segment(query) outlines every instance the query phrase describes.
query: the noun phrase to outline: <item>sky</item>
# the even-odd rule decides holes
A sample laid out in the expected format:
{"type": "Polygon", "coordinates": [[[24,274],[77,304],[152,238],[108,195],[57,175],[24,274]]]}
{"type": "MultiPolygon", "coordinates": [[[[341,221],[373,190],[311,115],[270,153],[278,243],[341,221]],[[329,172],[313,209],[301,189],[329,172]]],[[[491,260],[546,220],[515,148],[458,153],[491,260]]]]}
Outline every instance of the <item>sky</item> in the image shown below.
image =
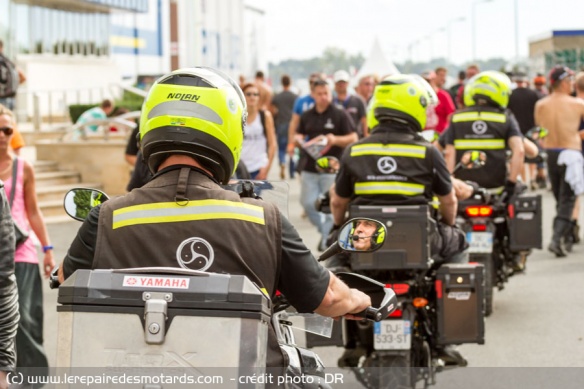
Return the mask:
{"type": "Polygon", "coordinates": [[[450,56],[452,63],[461,64],[473,60],[473,40],[477,59],[500,57],[512,60],[516,57],[515,28],[517,19],[519,57],[528,57],[528,45],[530,38],[544,35],[552,30],[571,29],[584,30],[584,0],[258,0],[245,0],[249,5],[265,10],[266,45],[268,52],[268,61],[275,62],[290,58],[303,59],[319,56],[327,46],[339,47],[351,54],[361,53],[367,57],[377,37],[387,58],[399,63],[412,58],[415,62],[428,61],[433,58],[450,56]],[[515,4],[518,10],[516,19],[515,4]]]}

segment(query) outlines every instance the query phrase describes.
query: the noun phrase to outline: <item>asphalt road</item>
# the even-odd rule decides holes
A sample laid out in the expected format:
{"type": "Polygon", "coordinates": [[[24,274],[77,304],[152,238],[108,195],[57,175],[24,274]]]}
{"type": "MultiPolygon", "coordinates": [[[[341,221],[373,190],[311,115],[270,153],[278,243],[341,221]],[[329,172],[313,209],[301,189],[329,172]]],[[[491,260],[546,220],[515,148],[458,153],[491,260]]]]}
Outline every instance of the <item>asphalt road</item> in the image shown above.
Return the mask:
{"type": "MultiPolygon", "coordinates": [[[[537,250],[529,257],[526,274],[512,278],[503,291],[495,291],[494,313],[486,321],[486,345],[463,345],[458,348],[469,361],[469,367],[446,371],[437,376],[438,388],[478,387],[485,388],[517,388],[521,387],[544,388],[562,388],[581,387],[584,379],[584,369],[567,369],[584,366],[584,244],[575,245],[572,255],[558,260],[545,250],[537,250]]],[[[302,211],[299,202],[299,187],[297,179],[290,182],[289,217],[310,249],[316,249],[319,237],[307,219],[301,217],[302,211]]],[[[45,282],[44,300],[45,314],[45,346],[51,365],[55,362],[57,321],[56,306],[57,292],[49,290],[45,282]]],[[[62,259],[80,224],[73,221],[49,226],[49,232],[55,248],[55,257],[58,261],[62,259]]],[[[547,247],[550,237],[554,203],[550,192],[540,191],[544,199],[543,247],[547,247]]],[[[342,348],[315,348],[327,367],[335,367],[342,348]]],[[[347,372],[342,387],[359,387],[352,374],[347,372]]]]}

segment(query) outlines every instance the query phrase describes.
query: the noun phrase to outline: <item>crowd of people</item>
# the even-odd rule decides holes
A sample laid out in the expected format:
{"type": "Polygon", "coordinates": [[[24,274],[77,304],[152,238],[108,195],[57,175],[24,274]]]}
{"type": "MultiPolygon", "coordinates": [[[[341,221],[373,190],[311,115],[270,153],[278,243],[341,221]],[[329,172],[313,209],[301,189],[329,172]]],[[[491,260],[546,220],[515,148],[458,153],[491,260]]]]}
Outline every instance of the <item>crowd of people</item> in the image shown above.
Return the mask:
{"type": "MultiPolygon", "coordinates": [[[[578,240],[579,194],[584,193],[584,159],[581,152],[584,135],[584,72],[576,74],[564,66],[554,66],[547,78],[539,73],[531,82],[526,74],[518,73],[481,72],[478,65],[472,64],[459,74],[456,83],[446,90],[447,68],[439,67],[419,75],[388,76],[365,75],[353,83],[349,73],[342,68],[331,75],[314,73],[309,76],[309,92],[303,95],[295,94],[291,76],[281,76],[281,91],[275,94],[261,71],[257,73],[254,81],[224,86],[239,93],[240,101],[229,109],[241,112],[239,136],[233,128],[222,127],[229,138],[223,147],[197,129],[198,142],[205,143],[205,149],[191,150],[192,144],[179,139],[172,140],[172,147],[156,137],[174,135],[152,127],[146,111],[129,139],[125,157],[139,177],[128,186],[128,191],[146,186],[146,193],[184,174],[178,167],[190,166],[195,173],[187,185],[202,185],[211,189],[216,182],[225,183],[235,171],[245,171],[239,177],[266,180],[277,153],[280,179],[300,177],[300,200],[306,216],[320,234],[318,251],[326,250],[328,236],[343,222],[349,201],[360,195],[373,201],[387,195],[404,203],[416,198],[431,199],[434,194],[440,198],[439,214],[444,226],[454,226],[456,200],[464,196],[465,184],[450,177],[461,152],[480,141],[490,142],[488,166],[481,174],[472,173],[471,180],[486,188],[511,194],[520,179],[534,190],[547,187],[548,180],[557,203],[552,240],[548,249],[558,257],[564,256],[578,240]],[[380,167],[376,161],[362,159],[363,155],[378,156],[380,145],[388,143],[406,145],[410,150],[406,160],[399,151],[383,151],[401,161],[395,166],[380,167]],[[333,156],[342,161],[339,174],[318,172],[314,163],[319,156],[333,156]],[[318,196],[331,189],[333,214],[322,214],[315,205],[318,196]],[[538,148],[547,152],[547,165],[540,161],[523,170],[523,157],[538,155],[538,148]],[[429,129],[440,136],[439,147],[433,148],[416,134],[429,129]],[[412,172],[420,169],[420,159],[434,168],[423,178],[413,177],[412,172]],[[536,128],[546,128],[547,136],[534,139],[533,133],[536,128]],[[503,155],[507,149],[513,151],[510,161],[503,155]],[[399,182],[394,179],[400,175],[406,178],[399,182]],[[179,142],[185,150],[175,150],[179,142]]],[[[14,347],[7,341],[0,371],[48,366],[42,343],[42,296],[38,257],[32,235],[16,245],[6,219],[19,226],[26,236],[33,232],[43,252],[42,273],[47,277],[54,264],[50,240],[36,198],[33,165],[17,157],[23,142],[19,139],[15,116],[8,107],[0,106],[0,206],[2,241],[15,249],[0,251],[2,286],[11,290],[16,280],[19,307],[15,314],[20,319],[14,347]]],[[[338,290],[332,275],[311,264],[307,249],[298,245],[286,221],[281,221],[283,228],[291,234],[284,242],[290,247],[269,247],[274,252],[283,251],[286,262],[292,246],[306,254],[306,268],[332,290],[338,290]]],[[[333,315],[347,314],[363,308],[366,298],[358,294],[359,303],[344,305],[335,300],[326,307],[320,289],[308,304],[297,302],[300,307],[333,315]]],[[[78,123],[107,117],[115,110],[112,101],[104,100],[99,106],[83,114],[78,123]]],[[[93,255],[86,244],[73,244],[81,257],[87,256],[85,265],[90,266],[93,255]]],[[[195,76],[216,84],[219,76],[198,70],[195,76]]],[[[262,272],[257,281],[269,284],[273,293],[278,282],[262,272]]],[[[71,274],[74,269],[68,265],[61,269],[61,280],[71,274]]],[[[281,280],[293,299],[298,290],[281,280]]],[[[156,83],[152,86],[161,90],[153,95],[163,99],[164,87],[156,83]]],[[[89,226],[95,229],[99,214],[95,210],[89,226]]],[[[107,205],[108,213],[115,207],[129,206],[131,202],[107,205]]],[[[281,216],[266,208],[265,212],[279,221],[281,216]]],[[[463,244],[455,243],[457,254],[463,250],[463,244]]],[[[302,278],[294,272],[289,280],[302,278]]],[[[222,264],[226,270],[237,264],[222,264]]],[[[177,73],[175,81],[180,84],[181,75],[177,73]]],[[[343,289],[343,294],[357,293],[343,289]]],[[[459,240],[454,232],[451,239],[459,240]]]]}
{"type": "MultiPolygon", "coordinates": [[[[305,215],[321,234],[318,250],[325,249],[324,238],[333,226],[328,215],[320,214],[314,207],[315,198],[330,186],[334,178],[325,174],[316,174],[310,152],[318,143],[322,155],[341,155],[343,149],[357,139],[362,139],[368,136],[371,129],[367,124],[367,108],[376,86],[381,81],[377,75],[366,75],[357,80],[351,80],[349,73],[344,70],[339,70],[330,76],[320,73],[311,74],[309,78],[310,93],[299,97],[291,91],[291,78],[285,74],[282,78],[282,92],[272,95],[272,89],[266,87],[263,73],[259,71],[256,80],[260,94],[270,95],[263,101],[272,101],[265,106],[272,112],[275,121],[281,179],[285,179],[286,169],[291,179],[300,172],[301,200],[305,215]],[[317,96],[322,96],[321,103],[315,103],[317,96]],[[338,109],[344,111],[347,115],[338,115],[338,109]]],[[[573,206],[567,207],[561,197],[566,195],[563,189],[560,195],[558,177],[563,177],[566,173],[555,168],[557,154],[564,149],[575,149],[584,125],[569,124],[571,136],[574,140],[569,144],[564,141],[566,130],[546,116],[538,119],[535,107],[546,106],[560,94],[577,107],[584,92],[584,73],[571,74],[565,78],[566,82],[575,79],[576,89],[571,85],[559,83],[553,70],[547,78],[539,72],[531,81],[526,74],[521,72],[507,73],[509,88],[504,105],[494,104],[508,116],[504,121],[510,123],[514,139],[507,134],[504,148],[512,152],[510,174],[504,176],[499,186],[511,190],[516,182],[515,175],[533,190],[551,188],[559,203],[572,210],[570,216],[562,216],[567,222],[563,236],[569,246],[578,240],[578,221],[579,203],[575,197],[573,206]],[[546,138],[537,136],[539,127],[545,127],[551,135],[546,138]],[[548,177],[545,155],[550,156],[550,176],[548,177]],[[527,158],[525,166],[523,162],[524,153],[527,158]],[[564,85],[565,91],[557,85],[564,85]]],[[[424,130],[432,130],[441,136],[441,143],[449,137],[443,134],[451,127],[456,127],[452,122],[452,115],[475,103],[465,98],[465,88],[470,80],[482,73],[478,64],[469,64],[465,70],[458,73],[456,82],[447,89],[447,68],[441,67],[423,72],[421,76],[433,89],[437,97],[436,104],[428,105],[424,130]]],[[[557,250],[557,238],[550,247],[551,251],[559,255],[565,255],[564,250],[557,250]]],[[[572,110],[575,122],[579,114],[577,109],[572,110]]],[[[495,170],[503,173],[508,170],[499,167],[495,170]]],[[[504,160],[497,163],[504,165],[509,162],[504,160]]],[[[560,213],[565,214],[563,207],[560,213]]]]}

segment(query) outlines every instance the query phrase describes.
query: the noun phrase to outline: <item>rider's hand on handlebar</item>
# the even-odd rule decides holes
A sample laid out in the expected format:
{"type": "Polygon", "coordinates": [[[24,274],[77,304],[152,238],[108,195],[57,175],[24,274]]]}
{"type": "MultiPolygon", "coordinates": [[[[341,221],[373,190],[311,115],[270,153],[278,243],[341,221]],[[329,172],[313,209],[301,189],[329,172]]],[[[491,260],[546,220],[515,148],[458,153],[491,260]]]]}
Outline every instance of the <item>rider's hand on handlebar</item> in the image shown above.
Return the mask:
{"type": "Polygon", "coordinates": [[[464,200],[469,198],[473,195],[475,190],[472,186],[465,182],[461,180],[454,178],[452,178],[452,183],[455,193],[456,197],[458,201],[464,200]]]}
{"type": "Polygon", "coordinates": [[[351,310],[351,312],[344,315],[343,317],[347,319],[354,320],[361,320],[364,318],[359,316],[355,316],[355,314],[365,311],[372,304],[370,296],[356,289],[351,289],[351,301],[356,307],[355,309],[351,310]]]}

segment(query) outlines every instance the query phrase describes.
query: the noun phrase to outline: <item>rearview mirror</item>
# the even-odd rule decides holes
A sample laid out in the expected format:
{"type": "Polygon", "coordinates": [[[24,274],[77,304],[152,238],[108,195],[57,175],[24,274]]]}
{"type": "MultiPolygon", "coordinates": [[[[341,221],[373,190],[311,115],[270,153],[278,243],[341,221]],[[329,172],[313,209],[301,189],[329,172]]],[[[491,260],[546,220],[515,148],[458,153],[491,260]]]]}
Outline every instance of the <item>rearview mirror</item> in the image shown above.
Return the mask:
{"type": "Polygon", "coordinates": [[[354,218],[356,219],[351,219],[342,227],[340,231],[338,243],[341,249],[345,251],[372,252],[378,250],[384,243],[387,235],[385,225],[376,220],[365,218],[354,218]]]}
{"type": "Polygon", "coordinates": [[[105,193],[99,190],[86,188],[75,188],[66,193],[64,200],[64,208],[67,214],[74,219],[80,221],[85,221],[90,210],[108,200],[109,198],[105,193]]]}
{"type": "Polygon", "coordinates": [[[327,156],[316,159],[315,169],[320,173],[335,174],[337,173],[340,167],[340,162],[336,157],[330,156],[327,156]]]}
{"type": "Polygon", "coordinates": [[[423,138],[430,143],[432,143],[438,140],[440,135],[437,131],[433,130],[424,130],[420,133],[423,138]]]}
{"type": "Polygon", "coordinates": [[[473,151],[466,151],[462,156],[460,160],[460,164],[463,169],[475,169],[481,167],[486,163],[487,157],[485,152],[471,150],[473,151]]]}

